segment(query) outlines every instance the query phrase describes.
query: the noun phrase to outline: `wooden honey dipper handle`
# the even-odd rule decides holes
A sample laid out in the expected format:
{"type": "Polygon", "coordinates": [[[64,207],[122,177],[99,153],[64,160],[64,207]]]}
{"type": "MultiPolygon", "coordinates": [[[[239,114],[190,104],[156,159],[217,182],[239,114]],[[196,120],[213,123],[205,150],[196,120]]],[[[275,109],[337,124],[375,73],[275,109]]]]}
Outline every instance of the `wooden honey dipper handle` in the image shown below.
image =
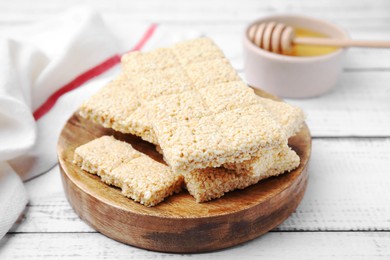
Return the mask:
{"type": "Polygon", "coordinates": [[[311,37],[299,38],[295,38],[295,33],[293,28],[282,23],[269,22],[267,23],[253,24],[248,31],[248,36],[252,43],[261,48],[276,53],[290,53],[293,44],[324,46],[345,47],[362,47],[385,48],[390,48],[390,41],[359,41],[346,39],[328,38],[315,38],[311,37]]]}
{"type": "Polygon", "coordinates": [[[360,47],[381,48],[390,48],[390,41],[373,41],[351,40],[344,39],[328,38],[321,38],[307,37],[301,38],[294,38],[292,43],[294,44],[309,45],[324,46],[345,47],[360,47]]]}

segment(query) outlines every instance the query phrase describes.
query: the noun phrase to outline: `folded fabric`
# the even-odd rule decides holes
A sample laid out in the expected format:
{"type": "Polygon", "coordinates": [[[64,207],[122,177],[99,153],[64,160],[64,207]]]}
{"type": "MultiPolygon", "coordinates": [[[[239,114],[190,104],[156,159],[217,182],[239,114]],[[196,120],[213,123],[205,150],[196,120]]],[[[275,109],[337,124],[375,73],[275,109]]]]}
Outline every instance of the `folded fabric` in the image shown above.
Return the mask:
{"type": "Polygon", "coordinates": [[[49,21],[44,22],[34,25],[33,33],[27,34],[22,30],[20,34],[14,33],[9,37],[0,37],[0,54],[2,58],[0,62],[0,238],[5,234],[24,208],[27,202],[26,192],[21,181],[12,168],[22,173],[22,179],[29,179],[47,170],[55,164],[55,145],[47,150],[45,132],[50,132],[52,128],[60,130],[60,126],[50,126],[57,123],[43,120],[39,123],[47,123],[44,128],[42,124],[37,127],[36,120],[39,115],[33,111],[42,111],[47,108],[42,105],[57,91],[82,73],[106,60],[116,56],[118,60],[118,45],[98,14],[84,7],[78,7],[49,21]],[[49,161],[40,155],[50,152],[53,156],[49,161]],[[47,165],[50,160],[51,165],[47,165]]]}
{"type": "Polygon", "coordinates": [[[156,25],[138,24],[115,28],[116,37],[107,29],[99,14],[86,7],[77,7],[58,15],[53,19],[47,20],[30,25],[15,26],[12,30],[0,30],[0,51],[2,59],[0,61],[0,207],[0,239],[8,230],[27,203],[27,196],[22,182],[47,171],[57,163],[56,144],[61,130],[65,122],[84,101],[100,88],[107,84],[119,70],[120,53],[131,50],[148,49],[164,46],[182,40],[199,36],[199,33],[192,31],[176,31],[160,26],[155,31],[156,25]]]}
{"type": "Polygon", "coordinates": [[[23,210],[28,201],[26,192],[20,179],[8,164],[0,161],[0,239],[4,236],[7,231],[11,228],[13,224],[18,218],[20,214],[23,210]]]}
{"type": "Polygon", "coordinates": [[[25,166],[21,167],[17,164],[29,162],[32,166],[41,152],[40,145],[45,140],[37,140],[37,127],[34,119],[33,112],[38,110],[53,93],[85,71],[112,57],[118,53],[117,43],[100,18],[96,13],[84,7],[79,7],[59,16],[55,19],[36,25],[40,28],[35,34],[25,38],[15,36],[11,39],[0,39],[0,52],[3,58],[0,64],[1,71],[6,73],[0,77],[0,120],[1,124],[0,137],[0,161],[8,160],[29,152],[29,156],[11,162],[14,168],[22,168],[25,173],[22,179],[28,179],[42,172],[43,168],[39,167],[33,171],[25,166]]]}

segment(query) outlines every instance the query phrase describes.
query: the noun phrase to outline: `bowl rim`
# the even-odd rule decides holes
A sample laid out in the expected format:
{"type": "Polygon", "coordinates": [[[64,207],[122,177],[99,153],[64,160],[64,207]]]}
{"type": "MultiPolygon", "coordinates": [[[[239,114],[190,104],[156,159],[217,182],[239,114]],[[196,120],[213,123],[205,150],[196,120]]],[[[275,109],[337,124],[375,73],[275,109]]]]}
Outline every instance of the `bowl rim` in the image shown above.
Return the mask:
{"type": "Polygon", "coordinates": [[[290,56],[278,54],[268,51],[262,49],[258,47],[251,42],[248,37],[248,31],[251,26],[256,23],[263,21],[272,19],[285,18],[295,18],[297,19],[314,21],[325,25],[344,35],[344,39],[350,39],[348,32],[340,26],[332,23],[326,20],[315,18],[309,16],[297,14],[276,14],[274,15],[270,15],[259,18],[249,23],[246,27],[244,31],[244,39],[245,45],[258,55],[264,56],[270,59],[274,59],[286,62],[303,63],[318,61],[327,60],[340,55],[344,53],[347,49],[346,47],[340,48],[337,50],[328,54],[323,55],[306,57],[296,56],[290,56]]]}

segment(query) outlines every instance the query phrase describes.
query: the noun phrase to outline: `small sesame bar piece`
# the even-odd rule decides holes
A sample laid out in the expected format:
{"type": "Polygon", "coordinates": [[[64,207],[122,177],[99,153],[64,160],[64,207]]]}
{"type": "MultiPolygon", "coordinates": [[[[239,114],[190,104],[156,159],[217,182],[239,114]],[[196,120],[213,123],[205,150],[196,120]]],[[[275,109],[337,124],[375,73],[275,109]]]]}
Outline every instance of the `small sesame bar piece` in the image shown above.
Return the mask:
{"type": "Polygon", "coordinates": [[[135,150],[130,144],[114,139],[113,137],[103,136],[79,147],[75,149],[74,158],[74,163],[87,172],[100,176],[102,181],[110,185],[116,186],[122,189],[122,194],[146,206],[154,206],[170,195],[181,190],[183,179],[181,175],[175,174],[165,165],[155,161],[146,155],[135,150]]]}
{"type": "Polygon", "coordinates": [[[180,175],[172,173],[169,167],[156,161],[145,155],[135,159],[127,163],[122,164],[113,170],[111,174],[117,181],[116,186],[121,187],[122,189],[122,194],[146,206],[155,206],[166,198],[174,193],[177,193],[181,191],[183,177],[180,175]]]}
{"type": "Polygon", "coordinates": [[[299,158],[296,153],[289,148],[280,152],[276,157],[276,161],[270,168],[265,170],[260,174],[254,174],[249,171],[239,173],[233,170],[229,170],[224,168],[214,168],[198,169],[192,172],[188,172],[184,174],[184,181],[187,189],[191,195],[195,198],[197,202],[203,202],[222,197],[226,193],[238,189],[243,189],[251,185],[258,183],[259,181],[269,177],[276,176],[286,172],[289,172],[299,166],[299,158]]]}
{"type": "Polygon", "coordinates": [[[74,163],[80,166],[82,169],[94,174],[103,175],[107,174],[117,167],[121,164],[128,162],[142,155],[143,154],[135,150],[132,146],[127,143],[116,140],[113,136],[104,136],[97,139],[95,139],[75,149],[74,158],[74,163]]]}

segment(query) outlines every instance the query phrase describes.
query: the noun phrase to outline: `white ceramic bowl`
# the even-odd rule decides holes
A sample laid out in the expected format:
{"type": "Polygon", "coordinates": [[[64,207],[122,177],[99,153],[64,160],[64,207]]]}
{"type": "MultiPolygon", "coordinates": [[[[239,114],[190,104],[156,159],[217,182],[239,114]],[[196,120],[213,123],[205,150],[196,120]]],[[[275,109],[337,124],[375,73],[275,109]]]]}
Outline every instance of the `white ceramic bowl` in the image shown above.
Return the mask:
{"type": "Polygon", "coordinates": [[[332,89],[335,85],[342,71],[344,58],[346,49],[342,48],[326,55],[309,57],[301,57],[280,55],[261,49],[253,44],[248,37],[248,30],[252,24],[262,22],[268,22],[270,21],[281,22],[291,26],[304,28],[325,34],[332,38],[349,38],[347,32],[337,26],[322,20],[299,15],[275,15],[256,20],[246,28],[244,36],[244,57],[245,61],[244,68],[245,73],[248,84],[255,88],[259,88],[278,96],[289,98],[306,98],[320,95],[332,89]]]}

